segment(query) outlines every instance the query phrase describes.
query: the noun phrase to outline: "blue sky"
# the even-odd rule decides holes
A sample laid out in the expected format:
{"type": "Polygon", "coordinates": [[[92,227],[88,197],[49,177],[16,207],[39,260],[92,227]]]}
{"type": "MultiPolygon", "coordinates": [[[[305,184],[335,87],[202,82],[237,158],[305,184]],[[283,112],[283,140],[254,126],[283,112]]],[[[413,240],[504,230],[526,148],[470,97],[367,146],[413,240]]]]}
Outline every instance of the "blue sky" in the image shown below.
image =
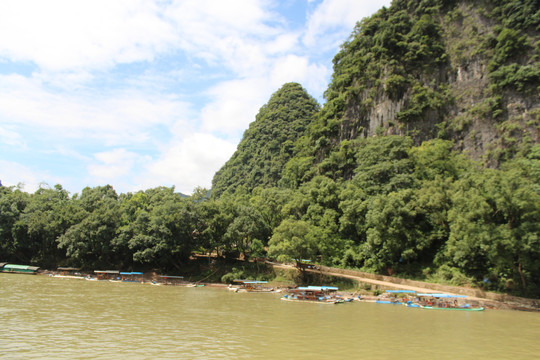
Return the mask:
{"type": "Polygon", "coordinates": [[[177,191],[189,194],[198,186],[210,188],[212,176],[233,154],[244,132],[271,95],[287,82],[298,82],[321,103],[332,74],[332,58],[351,33],[356,22],[389,4],[391,0],[230,0],[3,0],[0,4],[0,179],[5,186],[24,184],[24,191],[34,192],[39,186],[60,184],[71,193],[79,193],[86,186],[112,185],[119,193],[133,192],[159,186],[175,186],[177,191]]]}

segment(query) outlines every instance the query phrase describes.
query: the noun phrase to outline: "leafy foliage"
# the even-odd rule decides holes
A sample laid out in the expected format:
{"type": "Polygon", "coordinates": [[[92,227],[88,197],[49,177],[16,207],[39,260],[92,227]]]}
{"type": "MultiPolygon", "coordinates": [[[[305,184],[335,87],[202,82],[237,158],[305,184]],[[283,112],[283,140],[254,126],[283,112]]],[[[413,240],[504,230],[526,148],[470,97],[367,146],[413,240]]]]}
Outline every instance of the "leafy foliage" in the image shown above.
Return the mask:
{"type": "MultiPolygon", "coordinates": [[[[359,22],[334,59],[334,74],[325,96],[327,101],[321,109],[299,84],[287,83],[272,96],[246,132],[234,156],[215,174],[211,197],[206,189],[197,189],[189,199],[166,187],[118,195],[111,186],[87,188],[72,197],[59,185],[27,194],[16,188],[0,187],[0,260],[35,263],[42,266],[75,265],[89,269],[103,267],[180,270],[193,252],[228,258],[268,256],[281,261],[312,260],[322,264],[452,283],[529,296],[540,297],[540,147],[538,140],[540,113],[534,106],[538,92],[540,47],[538,40],[540,17],[538,0],[496,0],[481,3],[464,0],[395,0],[392,5],[359,22]],[[474,142],[474,133],[463,139],[454,136],[466,130],[473,120],[495,128],[499,133],[480,133],[480,137],[499,137],[505,146],[493,149],[506,152],[498,169],[489,169],[459,153],[465,141],[474,142]],[[459,69],[477,60],[487,69],[483,87],[452,89],[447,82],[459,69]],[[401,104],[388,124],[369,130],[367,119],[380,99],[401,104]],[[519,117],[509,118],[509,99],[524,99],[519,117]],[[436,123],[437,135],[425,137],[417,135],[436,123]],[[461,113],[452,119],[452,111],[461,113]]],[[[244,270],[237,268],[223,277],[224,281],[243,276],[244,270]]]]}
{"type": "Polygon", "coordinates": [[[271,97],[267,104],[262,107],[257,115],[255,120],[246,131],[236,151],[228,162],[215,174],[212,184],[212,196],[218,196],[227,191],[234,192],[237,187],[243,185],[248,192],[259,186],[273,186],[277,185],[286,162],[295,154],[294,143],[298,137],[304,133],[313,116],[320,109],[317,103],[298,83],[287,83],[271,97]]]}

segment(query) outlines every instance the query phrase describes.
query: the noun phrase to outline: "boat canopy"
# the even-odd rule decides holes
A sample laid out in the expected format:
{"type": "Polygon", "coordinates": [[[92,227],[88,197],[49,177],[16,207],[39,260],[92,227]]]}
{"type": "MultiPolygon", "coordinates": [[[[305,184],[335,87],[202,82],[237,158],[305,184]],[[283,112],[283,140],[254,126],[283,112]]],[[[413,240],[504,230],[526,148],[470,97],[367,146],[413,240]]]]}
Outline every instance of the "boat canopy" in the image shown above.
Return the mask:
{"type": "Polygon", "coordinates": [[[120,272],[120,275],[143,275],[143,273],[141,272],[120,272]]]}
{"type": "Polygon", "coordinates": [[[165,275],[161,275],[158,277],[168,279],[182,279],[185,277],[181,276],[177,276],[165,275]]]}
{"type": "Polygon", "coordinates": [[[320,288],[324,290],[336,290],[337,292],[338,288],[339,287],[326,286],[308,286],[308,288],[320,288]]]}
{"type": "Polygon", "coordinates": [[[10,264],[5,264],[3,267],[3,271],[12,272],[10,271],[29,272],[33,272],[38,271],[39,267],[24,265],[10,264]]]}
{"type": "Polygon", "coordinates": [[[121,273],[117,270],[94,270],[94,273],[99,274],[118,274],[121,273]]]}
{"type": "Polygon", "coordinates": [[[386,290],[387,293],[417,293],[413,290],[386,290]]]}
{"type": "Polygon", "coordinates": [[[433,293],[435,294],[426,293],[420,294],[419,292],[418,296],[430,297],[439,298],[465,298],[468,296],[464,295],[455,295],[447,294],[433,293]]]}
{"type": "Polygon", "coordinates": [[[235,282],[247,284],[265,284],[269,282],[267,281],[262,281],[252,280],[234,279],[233,282],[235,282]]]}
{"type": "Polygon", "coordinates": [[[337,291],[338,289],[338,287],[325,286],[308,286],[306,287],[300,287],[296,288],[299,290],[310,291],[337,291]]]}
{"type": "Polygon", "coordinates": [[[82,268],[66,267],[59,267],[58,266],[57,271],[80,271],[81,269],[82,268]]]}

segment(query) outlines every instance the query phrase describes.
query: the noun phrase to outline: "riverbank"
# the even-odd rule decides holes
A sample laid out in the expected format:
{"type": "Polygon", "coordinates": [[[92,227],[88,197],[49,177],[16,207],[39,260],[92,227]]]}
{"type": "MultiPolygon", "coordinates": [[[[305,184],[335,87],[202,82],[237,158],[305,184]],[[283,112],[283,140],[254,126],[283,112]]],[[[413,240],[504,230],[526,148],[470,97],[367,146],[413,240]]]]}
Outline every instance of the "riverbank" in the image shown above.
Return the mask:
{"type": "Polygon", "coordinates": [[[417,281],[367,273],[350,270],[332,268],[321,266],[316,269],[305,269],[310,272],[320,273],[329,276],[344,277],[362,283],[375,285],[382,290],[398,289],[403,290],[412,290],[418,292],[437,292],[455,295],[466,295],[468,300],[471,300],[487,309],[499,309],[529,311],[540,311],[540,300],[517,297],[508,295],[482,291],[479,289],[451,286],[417,281]]]}
{"type": "MultiPolygon", "coordinates": [[[[358,299],[358,295],[362,301],[377,301],[377,292],[383,292],[387,290],[412,290],[419,293],[434,292],[456,295],[466,295],[469,302],[487,309],[498,309],[528,311],[540,311],[540,300],[523,298],[508,295],[486,292],[476,289],[429,283],[361,272],[352,270],[339,269],[322,266],[317,266],[317,268],[305,269],[308,273],[320,278],[329,277],[348,279],[356,284],[355,288],[365,289],[360,291],[339,291],[341,297],[358,299]]],[[[180,285],[186,286],[201,285],[218,288],[226,288],[229,284],[222,282],[220,277],[212,276],[201,276],[196,280],[190,277],[180,285]]],[[[277,272],[284,272],[294,273],[298,271],[293,265],[265,262],[277,272]]],[[[146,272],[143,279],[150,283],[159,281],[159,275],[155,272],[146,272]]],[[[278,281],[270,283],[277,289],[288,287],[292,282],[288,284],[278,281]]],[[[211,272],[214,276],[222,272],[218,269],[211,272]]],[[[56,272],[44,270],[42,274],[53,274],[56,272]]],[[[88,273],[82,275],[93,275],[88,273]]]]}

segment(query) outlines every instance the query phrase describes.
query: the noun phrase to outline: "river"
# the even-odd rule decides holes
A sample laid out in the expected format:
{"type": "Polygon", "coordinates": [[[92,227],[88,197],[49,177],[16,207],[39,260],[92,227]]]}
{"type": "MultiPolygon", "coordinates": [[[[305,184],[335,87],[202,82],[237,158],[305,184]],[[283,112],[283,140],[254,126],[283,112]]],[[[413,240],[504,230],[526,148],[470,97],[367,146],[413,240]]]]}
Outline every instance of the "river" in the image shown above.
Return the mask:
{"type": "Polygon", "coordinates": [[[473,312],[430,311],[399,306],[357,302],[337,305],[305,304],[280,301],[278,294],[234,293],[222,288],[191,288],[172,286],[153,286],[144,284],[101,282],[49,277],[41,275],[0,274],[0,358],[5,359],[289,359],[525,359],[539,358],[540,350],[540,313],[494,310],[473,312]]]}

